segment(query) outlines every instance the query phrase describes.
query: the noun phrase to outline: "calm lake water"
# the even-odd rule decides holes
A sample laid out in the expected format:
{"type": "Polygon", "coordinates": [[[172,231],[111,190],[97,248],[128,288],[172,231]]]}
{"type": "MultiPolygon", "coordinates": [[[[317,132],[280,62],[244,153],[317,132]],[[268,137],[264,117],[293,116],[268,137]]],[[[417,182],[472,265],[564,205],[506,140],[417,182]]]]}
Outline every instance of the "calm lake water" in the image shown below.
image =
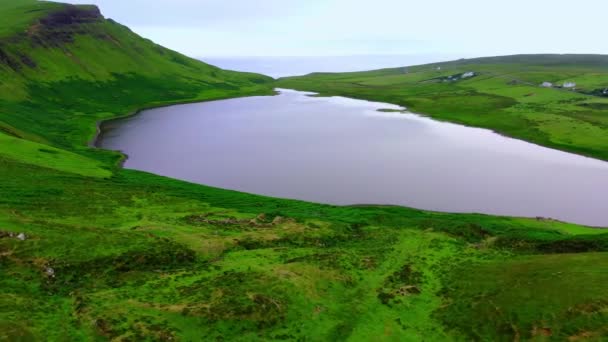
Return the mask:
{"type": "Polygon", "coordinates": [[[100,142],[102,148],[124,151],[129,157],[124,167],[141,170],[207,185],[272,196],[335,204],[392,204],[430,210],[453,212],[472,212],[503,215],[535,217],[539,216],[595,226],[608,226],[608,163],[563,152],[504,137],[487,130],[440,122],[412,114],[396,112],[378,112],[378,108],[400,110],[398,106],[337,97],[310,97],[310,93],[282,90],[279,96],[253,97],[175,106],[150,110],[130,118],[106,124],[100,142]]]}

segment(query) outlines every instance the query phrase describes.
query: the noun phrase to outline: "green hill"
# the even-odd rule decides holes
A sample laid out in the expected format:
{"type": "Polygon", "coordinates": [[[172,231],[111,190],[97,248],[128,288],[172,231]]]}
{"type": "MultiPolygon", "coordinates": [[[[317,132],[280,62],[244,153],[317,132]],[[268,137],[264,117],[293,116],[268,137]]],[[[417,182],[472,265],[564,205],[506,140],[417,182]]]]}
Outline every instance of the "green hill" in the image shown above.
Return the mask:
{"type": "Polygon", "coordinates": [[[532,340],[600,340],[607,335],[608,235],[605,231],[547,220],[435,213],[396,207],[340,207],[257,196],[196,185],[119,167],[120,154],[88,147],[98,121],[123,116],[143,108],[176,103],[272,93],[273,81],[265,76],[227,71],[187,58],[135,35],[125,27],[102,17],[96,7],[18,0],[0,0],[0,341],[176,340],[185,341],[216,340],[532,340]]]}
{"type": "Polygon", "coordinates": [[[412,111],[425,114],[437,119],[491,129],[500,133],[546,146],[602,159],[608,161],[608,56],[600,55],[518,55],[512,56],[465,59],[449,62],[355,73],[326,73],[280,79],[279,86],[319,92],[325,95],[341,95],[392,103],[406,106],[412,111]],[[565,83],[575,83],[574,88],[563,88],[565,83]],[[472,77],[461,77],[467,73],[472,73],[472,77]]]}
{"type": "Polygon", "coordinates": [[[92,137],[98,120],[130,112],[144,105],[153,105],[176,101],[204,100],[269,92],[268,77],[228,71],[196,61],[137,36],[126,27],[104,18],[95,6],[72,6],[25,0],[17,0],[2,5],[3,20],[0,39],[0,113],[1,129],[14,135],[28,134],[31,139],[59,144],[64,147],[81,145],[92,137]],[[74,120],[74,111],[78,114],[80,120],[74,120]]]}

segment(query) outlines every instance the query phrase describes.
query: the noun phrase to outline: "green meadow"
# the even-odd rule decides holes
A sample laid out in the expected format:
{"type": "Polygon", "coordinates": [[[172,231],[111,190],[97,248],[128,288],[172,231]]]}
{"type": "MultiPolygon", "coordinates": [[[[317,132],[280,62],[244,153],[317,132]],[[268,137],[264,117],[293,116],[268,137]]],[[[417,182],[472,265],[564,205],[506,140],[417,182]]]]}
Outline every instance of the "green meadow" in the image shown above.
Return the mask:
{"type": "Polygon", "coordinates": [[[344,207],[265,197],[197,185],[119,167],[123,155],[90,147],[100,121],[120,117],[154,106],[255,95],[272,95],[275,85],[403,104],[436,118],[489,128],[541,144],[606,159],[605,98],[581,92],[601,87],[603,57],[582,57],[590,63],[575,66],[549,56],[539,57],[557,61],[541,66],[485,61],[445,63],[445,71],[427,71],[428,66],[354,74],[315,75],[276,82],[267,76],[223,70],[186,57],[141,38],[122,25],[102,18],[93,6],[78,7],[27,0],[0,0],[0,297],[0,341],[217,341],[286,340],[311,341],[419,341],[604,340],[608,334],[608,233],[602,230],[549,220],[429,212],[392,206],[344,207]],[[588,87],[573,91],[540,88],[535,84],[546,78],[555,82],[568,78],[588,87]],[[452,82],[427,80],[470,70],[480,73],[471,79],[452,82]],[[519,69],[520,74],[508,76],[535,85],[520,84],[495,76],[519,69]]]}

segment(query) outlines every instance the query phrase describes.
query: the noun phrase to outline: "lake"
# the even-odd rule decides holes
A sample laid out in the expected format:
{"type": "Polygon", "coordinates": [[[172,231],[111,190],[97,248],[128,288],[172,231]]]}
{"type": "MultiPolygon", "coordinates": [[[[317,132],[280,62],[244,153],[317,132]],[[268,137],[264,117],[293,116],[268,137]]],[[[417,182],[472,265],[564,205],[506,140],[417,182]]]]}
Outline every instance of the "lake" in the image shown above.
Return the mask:
{"type": "Polygon", "coordinates": [[[174,106],[148,110],[129,118],[106,123],[98,143],[103,148],[122,151],[129,155],[124,167],[217,187],[271,196],[343,205],[356,204],[390,204],[446,212],[470,212],[512,216],[545,217],[594,226],[608,226],[608,163],[547,148],[499,135],[488,130],[437,121],[418,115],[402,112],[399,106],[338,97],[313,97],[311,93],[280,89],[280,95],[243,98],[174,106]]]}

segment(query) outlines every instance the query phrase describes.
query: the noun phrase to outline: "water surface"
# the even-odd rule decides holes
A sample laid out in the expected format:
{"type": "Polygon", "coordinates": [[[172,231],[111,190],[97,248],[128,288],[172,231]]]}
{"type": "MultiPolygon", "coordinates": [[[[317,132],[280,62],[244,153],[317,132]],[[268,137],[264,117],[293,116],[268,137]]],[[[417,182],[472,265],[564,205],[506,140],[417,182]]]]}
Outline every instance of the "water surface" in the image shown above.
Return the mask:
{"type": "Polygon", "coordinates": [[[136,116],[106,124],[100,142],[101,147],[123,151],[129,156],[125,167],[208,185],[258,194],[336,204],[394,204],[430,210],[453,212],[472,212],[514,216],[545,217],[595,226],[608,226],[608,163],[547,148],[505,137],[486,130],[435,121],[418,115],[396,112],[379,112],[378,109],[402,110],[399,106],[338,97],[310,97],[308,93],[284,90],[278,96],[254,97],[175,106],[148,110],[136,116]]]}

